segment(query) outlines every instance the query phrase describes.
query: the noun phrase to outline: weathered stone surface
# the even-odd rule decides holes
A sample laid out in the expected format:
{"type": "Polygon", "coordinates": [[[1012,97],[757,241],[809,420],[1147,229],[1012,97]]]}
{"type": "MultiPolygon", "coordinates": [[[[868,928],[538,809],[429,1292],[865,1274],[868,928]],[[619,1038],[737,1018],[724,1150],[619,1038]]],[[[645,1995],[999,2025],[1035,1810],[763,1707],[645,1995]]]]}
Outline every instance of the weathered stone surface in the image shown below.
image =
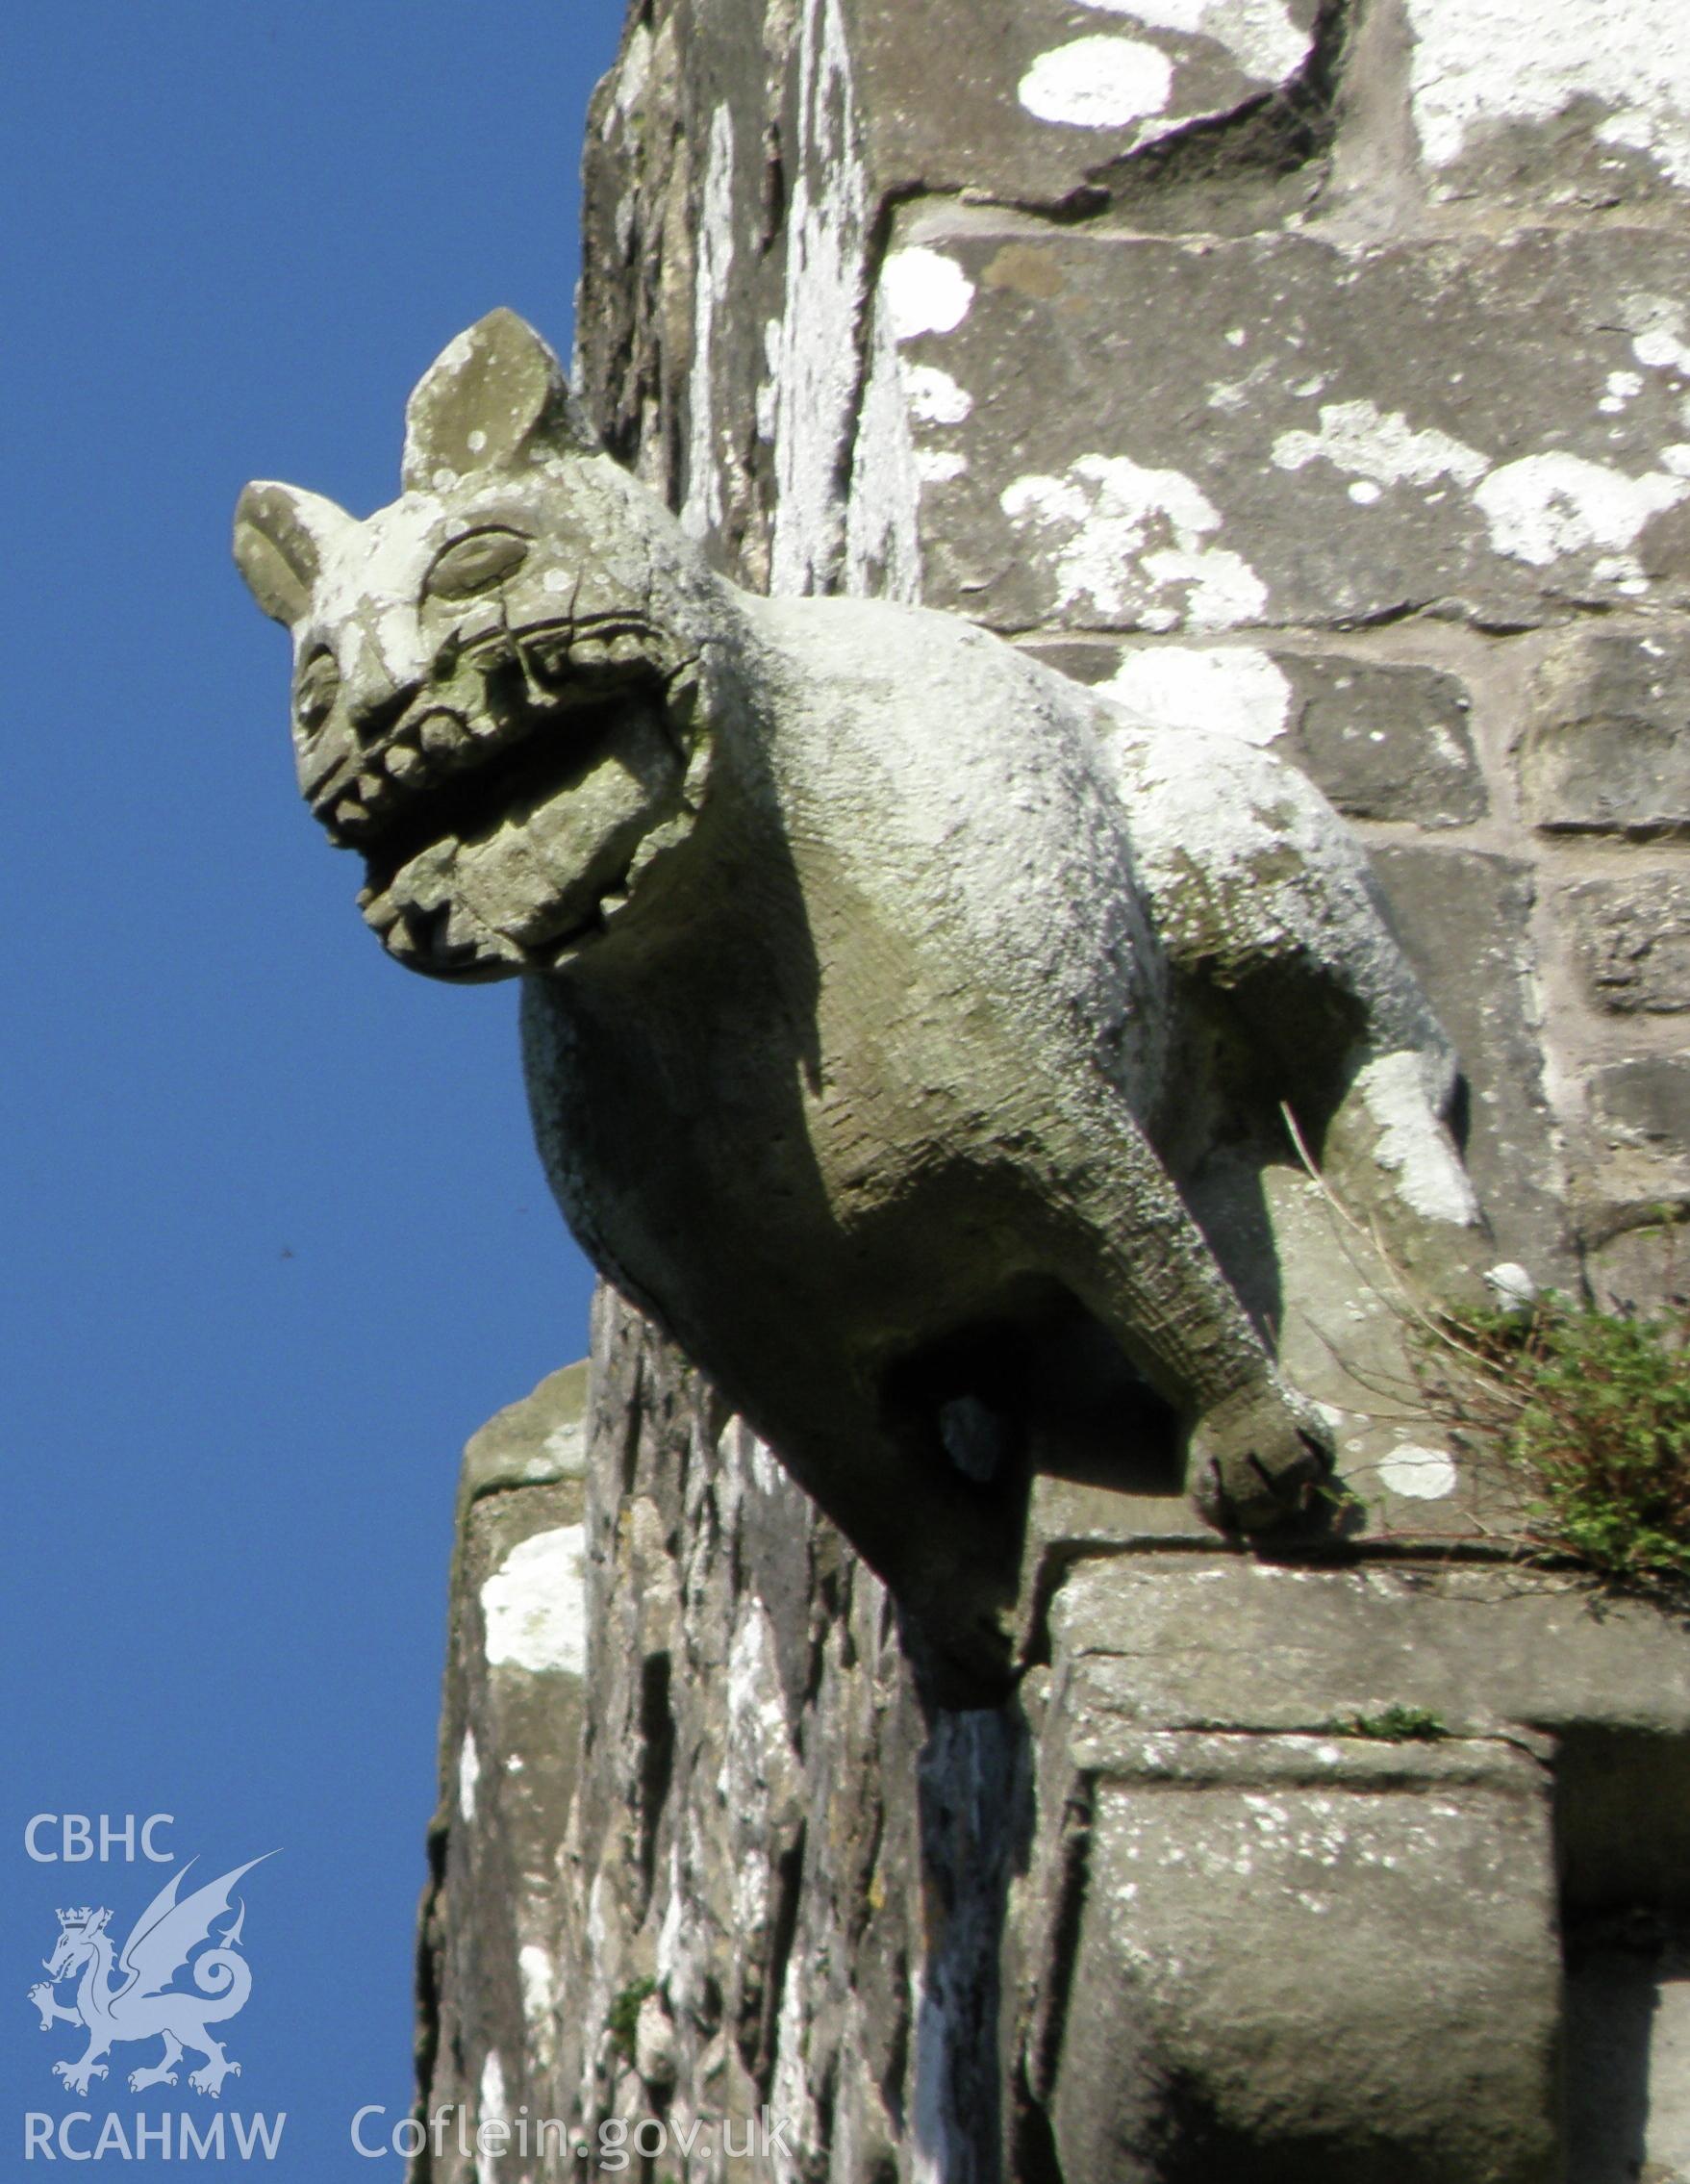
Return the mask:
{"type": "Polygon", "coordinates": [[[1560,1981],[1547,1780],[1542,1767],[1500,1741],[1386,1752],[1353,1741],[1156,1735],[1096,1753],[1085,1891],[1072,1955],[1073,1991],[1051,2114],[1063,2175],[1106,2184],[1207,2176],[1311,2184],[1547,2184],[1557,2176],[1556,2046],[1560,1981]]]}
{"type": "Polygon", "coordinates": [[[1375,664],[1341,654],[1290,652],[1246,645],[1162,644],[1123,647],[1098,642],[1031,640],[1025,648],[1097,690],[1140,728],[1229,733],[1273,749],[1307,774],[1345,816],[1372,820],[1411,820],[1427,826],[1462,825],[1485,815],[1489,801],[1468,724],[1472,701],[1456,676],[1420,667],[1375,664]]]}
{"type": "MultiPolygon", "coordinates": [[[[463,2101],[473,2118],[517,2108],[565,2121],[570,2148],[658,2117],[694,2145],[687,2174],[706,2184],[779,2175],[905,2176],[914,2130],[946,2175],[992,2174],[997,2133],[996,1979],[1011,1860],[1022,1827],[1024,1739],[1013,1714],[924,1715],[888,1598],[763,1447],[639,1316],[605,1290],[595,1306],[584,1562],[592,1711],[555,1710],[522,1717],[520,1742],[481,1740],[466,1796],[462,1725],[507,1690],[509,1667],[480,1657],[488,1568],[510,1565],[464,1547],[457,1566],[436,1891],[425,1923],[422,2096],[427,2111],[463,2101]],[[534,1768],[573,1774],[573,1801],[548,1805],[537,1832],[510,1818],[534,1768]],[[735,2157],[771,2114],[784,2123],[787,2168],[735,2157]],[[523,1905],[521,1939],[511,1930],[511,1901],[523,1905]]],[[[480,1511],[549,1527],[556,1487],[503,1483],[467,1506],[466,1541],[475,1542],[480,1511]]],[[[556,1410],[554,1381],[499,1427],[523,1469],[556,1410]]],[[[474,2169],[451,2153],[420,2184],[467,2184],[474,2169]]],[[[580,2174],[568,2153],[543,2177],[580,2174]]],[[[579,1375],[566,1388],[578,1417],[579,1375]]]]}
{"type": "Polygon", "coordinates": [[[916,431],[926,597],[1018,630],[1039,623],[1204,632],[1288,622],[1348,626],[1427,607],[1495,622],[1541,621],[1554,599],[1607,603],[1690,597],[1690,444],[1678,407],[1687,380],[1676,364],[1640,365],[1644,297],[1680,293],[1688,267],[1683,243],[1664,236],[1525,232],[1505,240],[1342,249],[1301,234],[1219,244],[996,231],[928,217],[908,227],[912,249],[891,253],[883,280],[905,280],[914,256],[929,290],[954,292],[954,312],[905,340],[905,366],[942,374],[962,393],[916,431]]]}
{"type": "MultiPolygon", "coordinates": [[[[1052,1650],[1076,1681],[1073,1718],[1134,1728],[1315,1734],[1400,1706],[1433,1713],[1452,1737],[1493,1738],[1516,1727],[1649,1747],[1661,1765],[1690,1738],[1690,1646],[1677,1618],[1646,1604],[1615,1602],[1578,1577],[1497,1565],[1377,1563],[1353,1571],[1196,1555],[1158,1562],[1133,1558],[1093,1561],[1072,1572],[1049,1609],[1052,1650]]],[[[1631,1820],[1638,1841],[1632,1852],[1663,1905],[1690,1901],[1690,1813],[1677,1793],[1677,1777],[1690,1763],[1680,1752],[1631,1820]]]]}
{"type": "Polygon", "coordinates": [[[1657,1194],[1690,1188],[1690,1054],[1639,1056],[1596,1072],[1589,1082],[1592,1116],[1620,1170],[1641,1193],[1652,1181],[1657,1194]]]}
{"type": "MultiPolygon", "coordinates": [[[[1571,1580],[1502,1567],[1278,1568],[1194,1558],[1091,1560],[1069,1574],[1050,1606],[1052,1669],[1040,1690],[1039,1820],[1026,1885],[1024,1940],[1038,1972],[1019,1985],[1018,2035],[1029,2100],[1047,2117],[1068,2177],[1559,2177],[1557,1884],[1579,1932],[1627,1900],[1675,1917],[1686,1903],[1690,1657],[1681,1629],[1652,1609],[1608,1604],[1571,1580]],[[1389,1740],[1390,1709],[1416,1710],[1437,1727],[1430,1741],[1389,1740]]],[[[1668,2156],[1682,2072],[1670,2035],[1612,2024],[1599,2041],[1585,2004],[1574,2027],[1575,2116],[1591,2117],[1602,2072],[1623,2050],[1634,2137],[1653,2095],[1645,2150],[1668,2156]]],[[[1577,2166],[1579,2184],[1609,2171],[1577,2166]]]]}
{"type": "MultiPolygon", "coordinates": [[[[1101,8],[1019,5],[1017,0],[953,0],[921,10],[847,3],[841,18],[855,62],[870,174],[885,192],[960,190],[1012,204],[1098,211],[1122,196],[1139,209],[1148,191],[1197,180],[1190,140],[1204,140],[1204,209],[1230,196],[1257,207],[1260,176],[1297,169],[1324,143],[1326,129],[1315,85],[1318,10],[1314,0],[1288,0],[1267,8],[1227,0],[1189,8],[1122,4],[1101,8]],[[942,102],[929,93],[936,54],[943,54],[947,94],[942,102]]],[[[1287,210],[1311,191],[1307,182],[1284,199],[1287,210]]]]}
{"type": "Polygon", "coordinates": [[[1592,879],[1566,890],[1560,902],[1570,924],[1581,972],[1593,1001],[1614,1013],[1673,1014],[1690,1007],[1690,880],[1678,867],[1667,867],[1652,873],[1635,872],[1625,877],[1592,879]]]}
{"type": "Polygon", "coordinates": [[[1073,1663],[1065,1717],[1080,1723],[1319,1734],[1358,1718],[1376,1722],[1395,1706],[1426,1712],[1455,1739],[1538,1732],[1551,1739],[1557,1784],[1557,1854],[1568,1902],[1594,1912],[1640,1901],[1676,1914],[1690,1907],[1690,1653],[1677,1621],[1650,1607],[1616,1608],[1583,1582],[1507,1567],[1374,1566],[1353,1573],[1235,1563],[1153,1569],[1121,1559],[1076,1570],[1053,1600],[1050,1624],[1056,1656],[1073,1663]]]}
{"type": "Polygon", "coordinates": [[[1535,888],[1530,866],[1487,854],[1393,844],[1375,847],[1373,859],[1407,952],[1440,1018],[1450,1029],[1471,1091],[1465,1156],[1492,1223],[1500,1258],[1524,1262],[1541,1283],[1564,1283],[1574,1279],[1565,1207],[1561,1149],[1544,1089],[1541,1029],[1528,924],[1535,888]]]}
{"type": "Polygon", "coordinates": [[[1680,1313],[1690,1308],[1690,1252],[1679,1230],[1664,1230],[1653,1217],[1659,1203],[1656,1199],[1646,1207],[1623,1209],[1627,1224],[1616,1229],[1610,1220],[1602,1221],[1587,1241],[1583,1267],[1594,1304],[1602,1309],[1652,1316],[1669,1309],[1680,1313]]]}
{"type": "Polygon", "coordinates": [[[1690,38],[1676,0],[1622,0],[1599,10],[1569,0],[1491,0],[1481,9],[1454,0],[1407,0],[1413,116],[1423,156],[1441,199],[1483,195],[1537,208],[1596,208],[1690,190],[1690,38]]]}
{"type": "MultiPolygon", "coordinates": [[[[522,2104],[545,2113],[567,1968],[558,1952],[562,1911],[557,1859],[578,1777],[588,1634],[584,1514],[586,1365],[553,1373],[530,1397],[501,1412],[468,1444],[460,1491],[441,1750],[441,1804],[431,1832],[433,1877],[423,1907],[418,1952],[418,2083],[429,2097],[429,2111],[462,2109],[473,2122],[514,2116],[522,2104]]],[[[435,2184],[457,2184],[461,2172],[454,2157],[433,2171],[435,2184]]]]}
{"type": "Polygon", "coordinates": [[[1520,760],[1526,804],[1534,823],[1548,831],[1623,834],[1643,839],[1690,829],[1690,639],[1678,631],[1643,628],[1627,634],[1581,632],[1561,640],[1542,664],[1533,683],[1531,715],[1520,760]]]}
{"type": "Polygon", "coordinates": [[[1297,713],[1286,754],[1311,775],[1341,812],[1355,819],[1414,821],[1428,826],[1463,825],[1483,816],[1489,803],[1468,725],[1471,702],[1456,677],[1430,670],[1280,655],[1280,666],[1293,684],[1297,713]]]}

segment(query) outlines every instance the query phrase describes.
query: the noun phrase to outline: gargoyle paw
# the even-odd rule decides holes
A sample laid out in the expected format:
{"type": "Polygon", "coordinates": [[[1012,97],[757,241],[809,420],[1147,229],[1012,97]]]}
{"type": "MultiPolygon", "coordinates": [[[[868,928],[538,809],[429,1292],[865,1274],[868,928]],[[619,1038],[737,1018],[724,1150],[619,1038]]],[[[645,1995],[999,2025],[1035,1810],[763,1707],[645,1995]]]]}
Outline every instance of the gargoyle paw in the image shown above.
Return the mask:
{"type": "Polygon", "coordinates": [[[1331,1472],[1333,1453],[1329,1430],[1315,1409],[1276,1380],[1233,1393],[1200,1418],[1191,1440],[1193,1492],[1205,1517],[1223,1528],[1256,1533],[1290,1524],[1308,1513],[1315,1487],[1331,1472]]]}

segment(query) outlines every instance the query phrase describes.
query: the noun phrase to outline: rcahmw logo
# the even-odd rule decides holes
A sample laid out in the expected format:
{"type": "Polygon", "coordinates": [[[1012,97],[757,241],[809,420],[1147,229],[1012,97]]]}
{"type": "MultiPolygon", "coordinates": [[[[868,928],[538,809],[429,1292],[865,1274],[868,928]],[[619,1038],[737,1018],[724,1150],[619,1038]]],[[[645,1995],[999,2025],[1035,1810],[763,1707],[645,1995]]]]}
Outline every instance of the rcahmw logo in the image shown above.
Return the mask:
{"type": "MultiPolygon", "coordinates": [[[[83,2053],[50,2066],[69,2095],[86,2097],[93,2080],[107,2079],[109,2053],[125,2044],[160,2042],[157,2056],[128,2071],[131,2092],[176,2085],[184,2053],[200,2059],[186,2079],[193,2094],[214,2101],[241,2068],[222,2044],[221,2029],[249,2000],[253,1976],[241,1949],[246,1910],[235,1888],[263,1859],[248,1862],[184,1894],[183,1886],[195,1861],[177,1870],[136,1919],[119,1950],[113,1945],[110,1907],[88,1905],[58,1911],[58,1940],[42,1966],[48,1976],[27,1992],[46,2033],[62,2023],[79,2027],[88,2037],[83,2053]],[[75,1991],[69,2007],[59,1998],[62,1986],[75,1991]],[[171,1984],[184,1971],[192,1986],[171,1984]]],[[[286,2118],[192,2110],[150,2116],[71,2110],[62,2115],[26,2113],[24,2158],[65,2159],[273,2159],[280,2149],[286,2118]]],[[[63,1856],[91,1856],[92,1830],[63,1830],[63,1856]]],[[[114,1830],[101,1821],[101,1860],[117,1841],[134,1858],[135,1830],[114,1830]]],[[[155,1857],[156,1824],[168,1816],[156,1815],[141,1832],[144,1856],[155,1857]]],[[[42,1858],[39,1815],[25,1833],[31,1857],[42,1858]]]]}

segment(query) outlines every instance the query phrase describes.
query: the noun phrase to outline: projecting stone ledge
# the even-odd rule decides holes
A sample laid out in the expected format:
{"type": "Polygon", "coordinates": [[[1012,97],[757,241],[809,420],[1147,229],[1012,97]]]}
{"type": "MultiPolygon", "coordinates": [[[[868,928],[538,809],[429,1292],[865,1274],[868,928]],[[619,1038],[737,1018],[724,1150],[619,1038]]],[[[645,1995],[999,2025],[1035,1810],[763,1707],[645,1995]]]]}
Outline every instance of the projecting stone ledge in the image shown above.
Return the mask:
{"type": "Polygon", "coordinates": [[[768,2105],[793,2121],[794,2173],[1064,2179],[1066,2183],[1588,2184],[1690,2167],[1690,1978],[1676,1940],[1690,1914],[1690,1642],[1653,1608],[1600,1599],[1572,1576],[1437,1557],[1297,1566],[1228,1552],[1193,1530],[1180,1503],[1039,1481],[1032,1514],[1069,1557],[1029,1571],[1032,1668],[1014,1702],[987,1714],[922,1714],[886,1600],[756,1442],[639,1317],[607,1294],[597,1309],[594,1366],[556,1375],[479,1435],[466,1455],[434,1890],[424,1917],[420,2062],[427,2107],[567,2117],[577,2134],[659,2114],[715,2145],[768,2105]],[[588,1705],[577,1634],[585,1609],[601,1665],[588,1705]]]}
{"type": "Polygon", "coordinates": [[[1292,1569],[1205,1556],[1096,1561],[1071,1575],[1051,1607],[1051,1667],[1031,1680],[1040,1819],[1022,1896],[1017,2045],[1023,2146],[1047,2134],[1058,2174],[1092,2184],[1218,2177],[1307,2184],[1595,2184],[1626,2175],[1677,2176],[1690,2154],[1690,1994],[1655,1925],[1627,1952],[1616,1912],[1644,1903],[1657,1920],[1690,1909],[1690,1660],[1682,1632],[1648,1608],[1599,1605],[1575,1582],[1513,1569],[1292,1569]]]}

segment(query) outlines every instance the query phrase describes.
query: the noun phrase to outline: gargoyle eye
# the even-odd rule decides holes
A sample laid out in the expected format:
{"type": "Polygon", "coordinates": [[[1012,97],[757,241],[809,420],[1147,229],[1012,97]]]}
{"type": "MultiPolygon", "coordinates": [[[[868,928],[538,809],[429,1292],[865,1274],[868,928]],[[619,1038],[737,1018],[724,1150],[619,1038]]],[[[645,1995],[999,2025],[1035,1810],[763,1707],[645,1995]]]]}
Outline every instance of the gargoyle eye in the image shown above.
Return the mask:
{"type": "Polygon", "coordinates": [[[491,528],[469,533],[451,542],[437,555],[424,581],[423,594],[446,599],[464,599],[492,588],[512,576],[528,557],[531,543],[511,530],[491,528]]]}
{"type": "Polygon", "coordinates": [[[336,661],[327,649],[317,649],[304,662],[296,681],[294,698],[295,717],[302,731],[309,735],[317,732],[332,712],[339,694],[341,677],[336,661]]]}

